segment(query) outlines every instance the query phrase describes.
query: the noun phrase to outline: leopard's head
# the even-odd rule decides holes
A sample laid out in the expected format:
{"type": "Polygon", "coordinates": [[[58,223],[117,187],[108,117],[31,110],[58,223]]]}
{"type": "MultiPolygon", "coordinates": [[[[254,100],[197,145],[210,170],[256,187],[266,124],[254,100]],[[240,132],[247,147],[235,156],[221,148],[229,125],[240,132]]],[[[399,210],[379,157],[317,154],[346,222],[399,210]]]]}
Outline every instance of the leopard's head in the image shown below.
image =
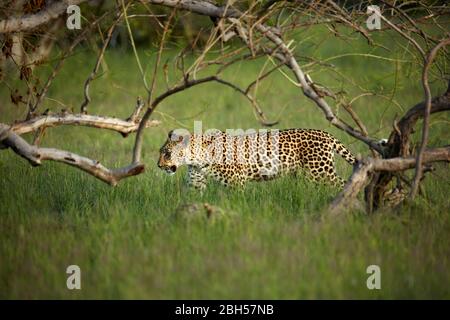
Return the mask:
{"type": "Polygon", "coordinates": [[[181,133],[182,130],[173,130],[168,133],[168,138],[165,143],[160,149],[160,154],[158,163],[158,167],[166,172],[170,174],[174,174],[180,165],[185,164],[186,160],[187,148],[189,141],[190,135],[185,133],[186,132],[181,133]]]}

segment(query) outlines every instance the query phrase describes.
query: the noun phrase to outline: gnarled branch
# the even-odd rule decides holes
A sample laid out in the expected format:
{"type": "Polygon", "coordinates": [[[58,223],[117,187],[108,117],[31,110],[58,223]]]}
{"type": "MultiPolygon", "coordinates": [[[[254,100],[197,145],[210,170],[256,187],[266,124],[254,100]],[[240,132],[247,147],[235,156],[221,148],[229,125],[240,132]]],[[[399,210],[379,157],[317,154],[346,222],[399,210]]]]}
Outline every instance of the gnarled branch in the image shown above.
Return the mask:
{"type": "Polygon", "coordinates": [[[31,145],[21,137],[13,131],[11,127],[0,123],[0,144],[7,148],[11,148],[14,152],[27,160],[34,166],[42,165],[42,161],[49,160],[67,164],[82,170],[88,173],[104,182],[114,186],[121,180],[128,177],[140,174],[144,171],[144,165],[140,164],[132,164],[125,167],[114,169],[110,169],[101,164],[99,161],[87,158],[71,152],[52,148],[41,148],[31,145]]]}
{"type": "MultiPolygon", "coordinates": [[[[426,107],[426,101],[423,101],[410,108],[399,121],[395,125],[396,129],[391,134],[389,138],[388,145],[389,149],[388,154],[389,157],[404,156],[410,155],[410,141],[409,139],[414,127],[418,120],[424,116],[426,107]]],[[[430,107],[430,114],[446,111],[450,111],[450,80],[449,83],[448,88],[445,93],[432,99],[430,107]]]]}
{"type": "MultiPolygon", "coordinates": [[[[35,131],[39,129],[64,125],[75,125],[86,126],[115,131],[120,133],[125,136],[133,132],[137,131],[139,125],[139,121],[128,121],[116,118],[83,114],[77,114],[64,113],[60,114],[54,114],[38,116],[26,121],[16,123],[11,126],[12,131],[20,135],[35,131]]],[[[146,127],[153,127],[159,125],[161,121],[153,120],[146,123],[146,127]]]]}
{"type": "MultiPolygon", "coordinates": [[[[362,190],[368,182],[369,177],[372,172],[381,171],[394,172],[407,170],[415,167],[417,161],[416,157],[409,156],[411,157],[399,157],[387,159],[367,158],[359,161],[356,165],[352,175],[342,191],[334,200],[329,207],[329,211],[333,214],[337,214],[343,212],[362,190]]],[[[424,150],[423,157],[423,164],[442,161],[450,162],[450,146],[449,146],[424,150]]]]}

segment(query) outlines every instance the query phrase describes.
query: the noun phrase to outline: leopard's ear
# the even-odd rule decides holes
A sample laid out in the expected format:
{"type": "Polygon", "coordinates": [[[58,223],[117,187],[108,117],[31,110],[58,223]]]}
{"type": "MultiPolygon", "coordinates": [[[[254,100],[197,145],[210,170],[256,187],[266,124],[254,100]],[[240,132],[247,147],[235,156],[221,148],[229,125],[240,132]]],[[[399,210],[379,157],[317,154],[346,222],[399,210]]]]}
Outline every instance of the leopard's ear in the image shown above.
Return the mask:
{"type": "Polygon", "coordinates": [[[177,142],[181,142],[183,138],[184,137],[180,135],[175,132],[177,130],[171,130],[168,134],[168,138],[172,141],[177,142]]]}
{"type": "Polygon", "coordinates": [[[177,130],[172,130],[168,133],[168,137],[171,141],[178,142],[182,142],[182,140],[186,144],[188,143],[190,136],[190,132],[185,129],[175,129],[177,130]]]}

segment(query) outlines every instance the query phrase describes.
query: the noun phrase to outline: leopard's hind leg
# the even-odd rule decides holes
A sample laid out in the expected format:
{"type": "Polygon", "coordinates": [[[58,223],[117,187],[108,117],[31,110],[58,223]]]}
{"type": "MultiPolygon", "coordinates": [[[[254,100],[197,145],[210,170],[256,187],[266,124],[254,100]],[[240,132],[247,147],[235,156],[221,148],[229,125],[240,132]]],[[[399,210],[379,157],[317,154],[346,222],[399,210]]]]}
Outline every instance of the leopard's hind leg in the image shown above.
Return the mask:
{"type": "Polygon", "coordinates": [[[337,187],[341,188],[345,185],[345,180],[343,179],[336,173],[335,168],[334,157],[332,153],[329,153],[328,155],[320,160],[316,161],[310,161],[305,165],[307,178],[317,183],[328,184],[337,187]]]}

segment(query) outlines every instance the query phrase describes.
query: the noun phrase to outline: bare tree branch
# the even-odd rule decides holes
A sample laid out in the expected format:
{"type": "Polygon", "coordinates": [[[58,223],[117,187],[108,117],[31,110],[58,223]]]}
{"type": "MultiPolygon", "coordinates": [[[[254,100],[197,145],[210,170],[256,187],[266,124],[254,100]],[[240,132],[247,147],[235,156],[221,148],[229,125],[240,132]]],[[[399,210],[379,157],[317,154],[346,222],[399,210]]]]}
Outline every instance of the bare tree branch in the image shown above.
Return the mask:
{"type": "Polygon", "coordinates": [[[219,7],[213,3],[205,1],[187,0],[148,0],[146,1],[153,4],[162,5],[168,7],[176,8],[207,16],[219,18],[239,18],[242,14],[237,10],[228,6],[219,7]]]}
{"type": "Polygon", "coordinates": [[[91,100],[89,93],[90,82],[92,81],[97,73],[104,56],[106,50],[111,40],[114,31],[117,25],[122,18],[124,12],[120,12],[116,19],[108,29],[106,38],[100,51],[95,65],[92,71],[88,77],[85,82],[84,89],[84,100],[80,108],[80,113],[87,114],[87,106],[91,100]]]}
{"type": "Polygon", "coordinates": [[[42,164],[42,161],[49,160],[64,163],[70,165],[86,172],[106,183],[107,183],[113,186],[117,185],[119,181],[125,178],[136,175],[144,172],[144,165],[138,164],[132,164],[125,167],[114,169],[107,168],[97,161],[78,155],[74,153],[62,150],[50,148],[41,148],[31,145],[17,134],[13,132],[9,126],[0,123],[0,144],[8,148],[10,148],[16,153],[30,162],[34,166],[38,166],[42,164]]]}
{"type": "MultiPolygon", "coordinates": [[[[11,126],[11,130],[15,133],[21,135],[41,129],[64,125],[73,125],[86,126],[115,131],[120,133],[125,136],[133,132],[137,131],[139,124],[139,120],[128,121],[120,119],[108,117],[82,114],[77,114],[63,113],[61,114],[54,114],[39,116],[23,122],[16,123],[11,126]]],[[[146,127],[153,127],[157,126],[161,123],[156,120],[147,122],[146,127]]]]}
{"type": "Polygon", "coordinates": [[[420,147],[417,155],[416,166],[416,171],[411,190],[410,195],[410,199],[414,198],[418,190],[422,175],[422,164],[423,154],[425,149],[428,142],[429,128],[429,119],[431,108],[431,92],[428,81],[428,72],[431,65],[436,56],[439,49],[446,45],[450,44],[450,37],[441,42],[431,50],[426,59],[426,62],[423,70],[422,77],[422,81],[425,93],[425,98],[426,106],[424,116],[423,128],[422,133],[422,139],[420,147]]]}

